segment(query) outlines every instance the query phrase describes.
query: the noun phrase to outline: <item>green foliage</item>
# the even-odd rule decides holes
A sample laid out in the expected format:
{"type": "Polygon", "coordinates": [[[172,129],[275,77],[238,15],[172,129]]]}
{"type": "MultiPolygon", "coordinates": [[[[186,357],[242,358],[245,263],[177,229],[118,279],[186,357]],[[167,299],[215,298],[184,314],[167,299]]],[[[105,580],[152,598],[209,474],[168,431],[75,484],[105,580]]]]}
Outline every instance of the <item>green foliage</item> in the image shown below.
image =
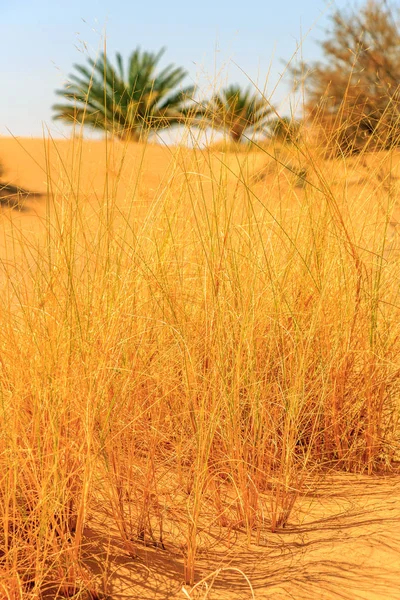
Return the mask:
{"type": "Polygon", "coordinates": [[[370,0],[362,6],[351,11],[337,10],[331,18],[332,26],[327,38],[321,45],[326,61],[314,63],[297,71],[297,76],[306,72],[307,107],[310,114],[316,116],[323,124],[325,129],[330,126],[336,133],[335,141],[338,152],[355,152],[366,146],[370,149],[388,148],[399,144],[400,138],[399,117],[400,48],[399,11],[388,4],[374,0],[370,0]]]}
{"type": "Polygon", "coordinates": [[[238,142],[242,141],[243,137],[251,135],[255,132],[263,132],[265,128],[268,118],[272,111],[271,104],[260,94],[253,94],[250,88],[244,90],[238,85],[230,85],[213,96],[201,106],[197,109],[195,123],[205,126],[209,125],[222,130],[228,134],[234,142],[238,142]]]}
{"type": "Polygon", "coordinates": [[[137,140],[150,131],[180,123],[185,118],[187,97],[193,94],[193,86],[177,90],[187,73],[182,68],[169,65],[156,74],[156,68],[164,52],[164,48],[156,54],[142,51],[138,48],[130,56],[125,70],[122,54],[116,53],[116,67],[112,65],[104,53],[95,61],[88,58],[89,66],[73,65],[79,75],[71,74],[71,82],[55,93],[68,100],[67,104],[57,104],[52,107],[56,112],[54,118],[70,123],[88,125],[94,128],[111,132],[120,138],[137,140]]]}
{"type": "Polygon", "coordinates": [[[286,142],[295,142],[299,139],[300,131],[300,123],[288,117],[283,117],[281,118],[277,118],[270,122],[269,127],[271,134],[272,139],[279,141],[286,142]]]}

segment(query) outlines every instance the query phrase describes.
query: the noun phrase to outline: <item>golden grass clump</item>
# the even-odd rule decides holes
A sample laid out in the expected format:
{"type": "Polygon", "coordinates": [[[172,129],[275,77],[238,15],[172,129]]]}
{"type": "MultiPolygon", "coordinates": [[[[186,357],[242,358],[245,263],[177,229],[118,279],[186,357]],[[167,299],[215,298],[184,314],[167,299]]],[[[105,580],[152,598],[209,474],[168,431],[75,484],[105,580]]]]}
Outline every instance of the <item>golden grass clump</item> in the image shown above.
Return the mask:
{"type": "Polygon", "coordinates": [[[399,309],[398,178],[400,156],[397,150],[326,161],[311,143],[267,144],[253,152],[251,144],[234,153],[105,141],[89,143],[75,137],[72,142],[47,141],[35,159],[45,173],[49,193],[45,208],[26,226],[25,216],[4,212],[1,221],[0,400],[0,598],[106,597],[110,558],[102,555],[99,567],[87,527],[102,516],[104,536],[113,531],[126,555],[134,558],[142,545],[161,553],[173,550],[182,561],[182,580],[194,584],[198,555],[218,540],[226,548],[232,548],[237,531],[244,531],[249,543],[257,543],[266,531],[277,531],[287,526],[298,498],[331,469],[365,473],[392,468],[399,450],[399,309]]]}

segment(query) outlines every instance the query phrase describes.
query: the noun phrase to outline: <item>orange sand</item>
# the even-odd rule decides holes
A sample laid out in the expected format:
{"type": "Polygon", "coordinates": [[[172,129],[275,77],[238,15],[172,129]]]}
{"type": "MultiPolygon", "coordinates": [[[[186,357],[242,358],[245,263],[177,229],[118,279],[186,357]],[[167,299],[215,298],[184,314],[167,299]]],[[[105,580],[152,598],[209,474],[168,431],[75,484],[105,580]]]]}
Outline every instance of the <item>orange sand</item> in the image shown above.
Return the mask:
{"type": "MultiPolygon", "coordinates": [[[[238,532],[234,545],[221,530],[221,539],[199,548],[197,579],[211,574],[215,569],[231,567],[237,570],[223,570],[215,580],[208,578],[209,594],[205,584],[198,587],[191,597],[215,599],[251,599],[250,589],[237,569],[243,571],[251,581],[256,598],[307,600],[355,599],[360,600],[400,599],[400,476],[373,477],[341,475],[327,481],[317,493],[302,497],[288,528],[278,534],[267,533],[248,548],[244,534],[238,532]]],[[[18,224],[26,239],[40,244],[44,235],[45,206],[49,171],[54,177],[53,194],[60,193],[71,174],[84,201],[104,193],[105,185],[115,185],[121,156],[126,156],[117,194],[124,200],[139,168],[144,174],[141,179],[140,200],[146,202],[154,195],[171,168],[173,153],[171,149],[154,146],[131,145],[126,149],[119,143],[109,144],[109,160],[105,160],[105,141],[79,143],[75,141],[46,142],[36,139],[0,138],[0,158],[5,171],[3,180],[44,194],[43,198],[27,202],[29,210],[21,213],[4,208],[0,217],[0,256],[3,262],[18,260],[18,249],[10,241],[10,223],[18,224]]],[[[187,597],[182,590],[183,561],[180,549],[167,546],[165,551],[139,547],[139,558],[129,558],[100,508],[89,517],[86,528],[86,546],[87,565],[100,575],[108,564],[108,580],[113,598],[168,599],[187,597]]]]}

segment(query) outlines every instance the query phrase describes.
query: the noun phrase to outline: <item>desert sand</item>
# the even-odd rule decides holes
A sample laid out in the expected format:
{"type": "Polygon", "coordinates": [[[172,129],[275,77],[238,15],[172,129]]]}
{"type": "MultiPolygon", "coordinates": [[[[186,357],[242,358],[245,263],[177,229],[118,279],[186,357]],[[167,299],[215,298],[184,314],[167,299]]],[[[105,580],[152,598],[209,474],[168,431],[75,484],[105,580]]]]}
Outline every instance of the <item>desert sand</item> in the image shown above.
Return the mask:
{"type": "MultiPolygon", "coordinates": [[[[93,577],[106,579],[110,599],[176,599],[181,598],[238,599],[252,598],[252,593],[242,573],[250,580],[255,598],[281,600],[365,600],[400,599],[400,477],[396,472],[371,475],[338,474],[328,471],[316,489],[302,492],[286,528],[276,533],[265,530],[249,541],[243,531],[210,527],[200,539],[195,579],[204,581],[193,592],[187,584],[182,590],[183,561],[181,549],[166,539],[164,550],[137,545],[137,555],[133,559],[119,539],[118,533],[100,498],[94,498],[85,523],[83,541],[84,561],[93,577]]],[[[177,167],[177,152],[189,156],[191,151],[186,149],[177,150],[159,146],[124,145],[110,142],[106,161],[104,141],[83,142],[70,140],[45,141],[36,139],[0,138],[0,156],[4,169],[3,179],[41,195],[26,201],[23,212],[3,207],[0,217],[0,258],[8,273],[22,278],[26,276],[30,257],[20,255],[18,240],[12,239],[15,225],[31,248],[45,244],[47,194],[63,197],[63,182],[70,190],[72,184],[87,205],[104,196],[107,186],[111,187],[121,203],[134,202],[138,212],[145,214],[155,196],[177,167]],[[128,196],[139,168],[142,173],[140,188],[134,199],[128,196]],[[124,165],[119,173],[122,155],[124,165]]],[[[246,164],[257,176],[264,158],[256,153],[246,164]]],[[[351,186],[363,186],[363,173],[354,173],[351,186]]],[[[237,159],[231,156],[232,171],[239,169],[237,159]]],[[[257,184],[260,190],[265,183],[260,177],[257,184]]]]}
{"type": "MultiPolygon", "coordinates": [[[[244,536],[238,533],[234,545],[208,540],[202,548],[198,576],[206,578],[217,569],[227,569],[205,581],[213,586],[208,597],[218,599],[238,599],[251,598],[251,593],[240,571],[246,574],[252,585],[256,598],[314,600],[356,599],[375,600],[400,598],[400,486],[398,477],[367,478],[348,475],[327,480],[326,485],[316,495],[312,494],[303,498],[290,525],[280,533],[267,533],[259,542],[248,545],[244,536]]],[[[183,598],[181,583],[182,564],[177,549],[168,548],[164,556],[154,550],[143,549],[136,563],[124,555],[117,543],[112,551],[118,570],[114,576],[115,598],[183,598]]],[[[88,525],[88,534],[98,541],[101,536],[101,527],[88,525]]],[[[199,587],[199,597],[204,597],[207,588],[205,584],[199,587]]],[[[108,540],[105,536],[103,543],[103,557],[106,552],[108,540]]]]}

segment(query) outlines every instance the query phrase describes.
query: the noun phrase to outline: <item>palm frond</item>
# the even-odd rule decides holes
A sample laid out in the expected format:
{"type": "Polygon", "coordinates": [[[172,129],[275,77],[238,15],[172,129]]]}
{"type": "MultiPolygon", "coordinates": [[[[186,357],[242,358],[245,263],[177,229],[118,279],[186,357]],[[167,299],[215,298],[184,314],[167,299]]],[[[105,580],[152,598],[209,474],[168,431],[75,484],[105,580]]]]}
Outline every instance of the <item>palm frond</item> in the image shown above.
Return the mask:
{"type": "Polygon", "coordinates": [[[165,128],[183,121],[188,97],[193,93],[193,86],[177,90],[186,76],[185,70],[172,64],[167,66],[157,74],[156,68],[165,51],[164,47],[158,53],[142,52],[138,47],[129,57],[126,70],[121,54],[116,54],[115,68],[103,52],[96,60],[88,59],[88,65],[74,65],[75,73],[70,75],[70,82],[66,84],[62,90],[57,90],[56,94],[65,98],[66,104],[57,104],[52,107],[55,112],[54,118],[68,122],[87,124],[92,127],[114,132],[119,137],[137,138],[141,133],[161,127],[165,128]]]}
{"type": "Polygon", "coordinates": [[[256,131],[260,132],[264,130],[267,122],[272,112],[272,108],[269,102],[260,94],[256,94],[252,92],[251,88],[244,89],[237,85],[233,84],[223,89],[218,93],[214,94],[211,99],[200,105],[197,109],[194,116],[194,121],[205,126],[211,125],[226,132],[236,141],[241,141],[243,137],[256,131]]]}

